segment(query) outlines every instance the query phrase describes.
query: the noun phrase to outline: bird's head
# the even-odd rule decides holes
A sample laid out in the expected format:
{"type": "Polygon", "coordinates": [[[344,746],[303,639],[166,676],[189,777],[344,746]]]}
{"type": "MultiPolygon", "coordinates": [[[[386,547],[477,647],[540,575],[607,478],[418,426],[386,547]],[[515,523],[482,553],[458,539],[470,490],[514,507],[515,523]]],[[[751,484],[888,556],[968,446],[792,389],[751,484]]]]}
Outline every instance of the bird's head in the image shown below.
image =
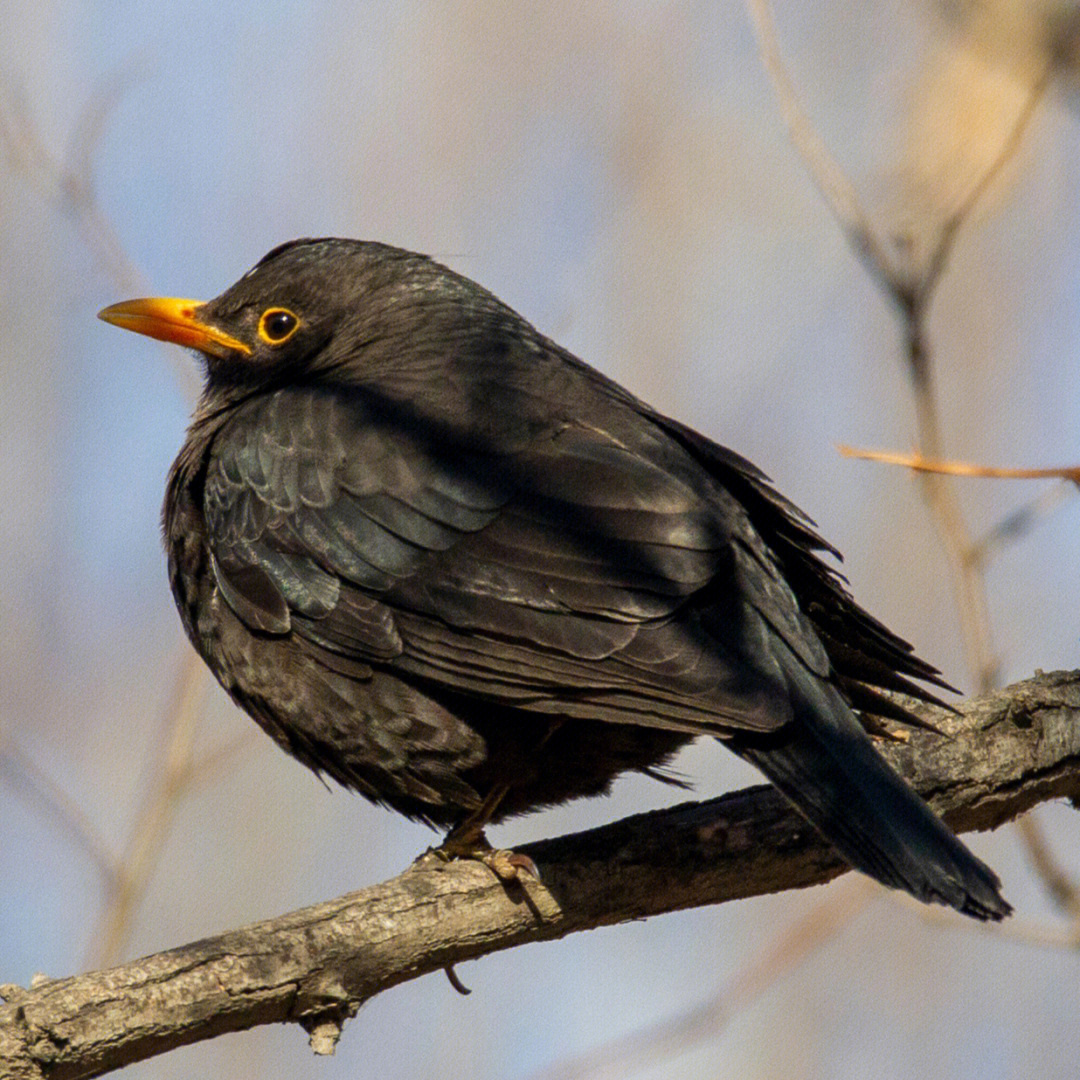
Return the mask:
{"type": "Polygon", "coordinates": [[[396,356],[422,357],[424,340],[446,342],[460,326],[464,313],[509,312],[484,290],[425,257],[381,244],[329,238],[293,241],[274,249],[228,290],[208,302],[174,298],[149,298],[126,301],[103,309],[98,317],[117,326],[198,350],[205,360],[208,389],[257,388],[314,373],[334,371],[339,378],[378,374],[396,356]]]}

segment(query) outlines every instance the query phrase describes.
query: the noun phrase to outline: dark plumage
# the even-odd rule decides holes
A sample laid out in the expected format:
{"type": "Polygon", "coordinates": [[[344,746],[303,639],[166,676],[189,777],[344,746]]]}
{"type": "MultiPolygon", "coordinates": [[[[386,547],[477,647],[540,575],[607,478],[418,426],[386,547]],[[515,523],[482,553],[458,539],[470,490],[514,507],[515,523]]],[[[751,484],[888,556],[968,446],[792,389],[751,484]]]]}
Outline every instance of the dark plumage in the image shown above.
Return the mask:
{"type": "Polygon", "coordinates": [[[168,484],[163,521],[172,588],[188,635],[227,691],[289,754],[373,800],[476,839],[484,823],[607,789],[621,771],[659,769],[690,738],[711,734],[760,768],[853,864],[885,884],[986,919],[1007,913],[994,873],[975,858],[878,756],[851,708],[900,715],[878,688],[931,696],[912,680],[943,684],[906,644],[856,605],[820,553],[831,549],[752,464],[652,409],[560,348],[481,287],[424,257],[378,244],[329,239],[283,244],[214,301],[130,301],[102,312],[113,323],[200,349],[206,361],[206,388],[168,484]]]}

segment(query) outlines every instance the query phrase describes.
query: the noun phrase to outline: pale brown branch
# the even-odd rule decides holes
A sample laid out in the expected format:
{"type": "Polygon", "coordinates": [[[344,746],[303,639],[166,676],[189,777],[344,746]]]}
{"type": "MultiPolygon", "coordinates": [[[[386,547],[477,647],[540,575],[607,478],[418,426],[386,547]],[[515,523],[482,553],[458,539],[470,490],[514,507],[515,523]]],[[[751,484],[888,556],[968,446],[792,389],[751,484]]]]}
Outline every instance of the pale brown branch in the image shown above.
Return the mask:
{"type": "Polygon", "coordinates": [[[887,287],[898,278],[899,273],[861,204],[854,186],[831,154],[803,107],[779,49],[775,25],[769,0],[745,0],[757,38],[761,62],[769,78],[791,141],[856,255],[877,280],[887,287]]]}
{"type": "MultiPolygon", "coordinates": [[[[771,789],[758,787],[706,802],[631,818],[600,829],[522,848],[540,868],[543,880],[507,889],[481,864],[425,861],[389,882],[304,910],[104,971],[48,982],[29,989],[0,987],[9,1004],[0,1008],[0,1075],[5,1080],[91,1077],[182,1045],[268,1022],[303,1023],[318,1048],[330,1049],[344,1022],[375,994],[409,979],[525,942],[552,940],[583,929],[827,881],[844,870],[833,850],[771,789]]],[[[888,744],[882,749],[957,830],[993,828],[1049,798],[1080,798],[1080,672],[1043,675],[962,705],[959,716],[937,708],[924,711],[949,737],[919,731],[907,744],[888,744]]],[[[754,992],[750,978],[742,993],[754,992]]]]}
{"type": "Polygon", "coordinates": [[[1035,816],[1031,813],[1020,820],[1017,825],[1034,868],[1052,898],[1062,912],[1069,916],[1072,921],[1071,931],[1076,939],[1076,944],[1080,946],[1080,884],[1060,865],[1035,816]]]}
{"type": "MultiPolygon", "coordinates": [[[[0,78],[0,152],[5,153],[12,168],[25,174],[33,188],[71,218],[78,234],[120,297],[129,297],[149,293],[145,277],[128,255],[113,224],[96,199],[92,172],[94,151],[102,139],[106,121],[131,83],[141,75],[136,65],[129,65],[104,84],[92,97],[70,137],[70,157],[66,160],[49,150],[23,104],[0,78]]],[[[176,348],[167,351],[186,399],[194,401],[199,391],[197,375],[190,363],[175,364],[176,348]]]]}
{"type": "Polygon", "coordinates": [[[850,875],[812,908],[795,919],[776,936],[772,944],[733,977],[713,998],[660,1023],[654,1024],[535,1075],[534,1080],[621,1080],[660,1061],[668,1060],[690,1049],[694,1044],[717,1036],[743,1011],[845,929],[871,902],[881,896],[881,890],[865,877],[850,875]]]}
{"type": "Polygon", "coordinates": [[[115,962],[130,933],[132,921],[148,886],[178,804],[192,778],[192,747],[207,683],[205,668],[194,651],[188,651],[183,661],[167,716],[167,738],[153,786],[135,823],[125,852],[111,885],[100,927],[94,936],[95,946],[93,963],[104,966],[115,962]]]}
{"type": "Polygon", "coordinates": [[[120,864],[119,858],[85,812],[57,782],[50,776],[0,727],[0,762],[6,761],[40,801],[51,811],[62,825],[77,841],[98,868],[105,880],[110,882],[114,880],[120,864]]]}
{"type": "Polygon", "coordinates": [[[840,443],[836,449],[842,456],[901,466],[917,471],[955,476],[1012,479],[1066,479],[1080,484],[1080,466],[1072,466],[1041,468],[1019,468],[990,466],[958,460],[943,460],[925,456],[919,450],[908,453],[856,448],[840,443]]]}
{"type": "Polygon", "coordinates": [[[924,307],[929,303],[938,282],[946,267],[960,229],[1007,164],[1018,152],[1028,128],[1051,83],[1055,68],[1049,64],[1032,85],[1030,92],[1000,148],[953,212],[947,216],[940,229],[937,242],[918,278],[917,303],[924,307]]]}
{"type": "MultiPolygon", "coordinates": [[[[986,692],[998,683],[999,661],[994,648],[983,571],[973,558],[974,543],[953,484],[948,477],[923,471],[919,474],[921,492],[937,532],[950,569],[949,581],[954,596],[968,668],[972,673],[976,692],[986,692]]],[[[926,352],[920,371],[916,369],[916,362],[912,360],[912,384],[920,451],[932,458],[941,457],[942,445],[936,402],[933,391],[929,358],[926,352]]]]}

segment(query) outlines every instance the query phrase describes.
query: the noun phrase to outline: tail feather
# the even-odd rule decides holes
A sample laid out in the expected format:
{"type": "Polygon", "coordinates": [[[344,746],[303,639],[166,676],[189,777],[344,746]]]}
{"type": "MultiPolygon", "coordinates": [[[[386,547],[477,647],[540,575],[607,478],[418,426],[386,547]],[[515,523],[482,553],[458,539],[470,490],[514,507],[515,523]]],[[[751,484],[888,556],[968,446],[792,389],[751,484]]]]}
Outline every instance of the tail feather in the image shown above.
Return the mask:
{"type": "Polygon", "coordinates": [[[792,721],[777,732],[762,736],[740,736],[728,743],[734,751],[761,770],[790,801],[809,819],[851,864],[887,886],[902,889],[924,902],[938,902],[980,919],[1001,919],[1012,910],[1000,894],[1000,882],[992,870],[975,857],[879,754],[844,700],[833,687],[810,673],[785,649],[786,656],[778,659],[788,681],[794,715],[792,721]]]}

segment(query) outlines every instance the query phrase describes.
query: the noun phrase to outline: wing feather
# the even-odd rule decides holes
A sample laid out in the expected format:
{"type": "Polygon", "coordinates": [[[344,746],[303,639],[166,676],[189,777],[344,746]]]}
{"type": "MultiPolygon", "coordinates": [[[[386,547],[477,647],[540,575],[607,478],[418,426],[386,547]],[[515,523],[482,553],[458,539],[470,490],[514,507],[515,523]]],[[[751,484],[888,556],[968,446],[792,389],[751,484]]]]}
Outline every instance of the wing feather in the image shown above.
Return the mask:
{"type": "Polygon", "coordinates": [[[244,405],[216,441],[203,492],[217,580],[226,603],[256,631],[291,634],[350,663],[388,666],[437,686],[536,709],[718,734],[733,726],[765,731],[786,721],[790,711],[773,675],[753,659],[771,631],[780,634],[813,671],[828,671],[828,660],[770,554],[735,501],[671,441],[646,434],[636,443],[598,426],[554,424],[512,455],[484,454],[476,448],[439,445],[418,435],[423,428],[342,389],[309,387],[278,390],[244,405]]]}

